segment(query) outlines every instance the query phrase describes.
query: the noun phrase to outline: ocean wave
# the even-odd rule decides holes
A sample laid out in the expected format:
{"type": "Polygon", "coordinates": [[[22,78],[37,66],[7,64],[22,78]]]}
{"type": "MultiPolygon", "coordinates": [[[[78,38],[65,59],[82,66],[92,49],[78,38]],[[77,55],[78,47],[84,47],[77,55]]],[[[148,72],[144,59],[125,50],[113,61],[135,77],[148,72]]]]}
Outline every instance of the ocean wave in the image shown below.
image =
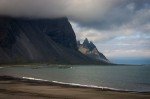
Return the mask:
{"type": "Polygon", "coordinates": [[[49,80],[40,79],[31,77],[23,77],[21,78],[30,80],[41,81],[45,81],[49,82],[49,80]]]}
{"type": "Polygon", "coordinates": [[[13,80],[11,79],[15,80],[28,81],[29,81],[30,84],[30,81],[33,82],[37,83],[36,82],[40,83],[38,82],[43,83],[41,82],[46,83],[48,83],[53,84],[51,83],[55,84],[67,86],[73,87],[86,88],[90,88],[99,89],[103,91],[112,91],[123,92],[138,93],[150,93],[150,91],[149,90],[145,91],[141,90],[131,90],[125,89],[127,90],[114,88],[108,87],[106,87],[94,85],[87,85],[83,84],[71,83],[56,81],[51,81],[43,79],[36,78],[32,77],[26,77],[12,76],[8,76],[6,75],[2,76],[1,74],[0,79],[4,79],[5,81],[5,79],[10,80],[8,79],[13,80]]]}
{"type": "Polygon", "coordinates": [[[4,67],[0,67],[0,69],[6,68],[4,67]]]}
{"type": "Polygon", "coordinates": [[[128,90],[123,90],[115,88],[107,87],[98,86],[94,85],[86,85],[74,83],[69,83],[56,81],[51,81],[54,83],[62,84],[66,85],[77,86],[81,87],[94,88],[98,88],[103,90],[107,90],[118,91],[130,91],[128,90]]]}
{"type": "Polygon", "coordinates": [[[51,82],[54,83],[58,84],[67,85],[79,87],[93,88],[95,88],[103,90],[117,91],[131,92],[129,91],[131,90],[125,90],[114,88],[109,87],[105,87],[93,85],[86,85],[74,83],[70,83],[57,81],[51,81],[43,79],[41,79],[30,77],[22,77],[22,79],[32,80],[37,81],[51,82]]]}

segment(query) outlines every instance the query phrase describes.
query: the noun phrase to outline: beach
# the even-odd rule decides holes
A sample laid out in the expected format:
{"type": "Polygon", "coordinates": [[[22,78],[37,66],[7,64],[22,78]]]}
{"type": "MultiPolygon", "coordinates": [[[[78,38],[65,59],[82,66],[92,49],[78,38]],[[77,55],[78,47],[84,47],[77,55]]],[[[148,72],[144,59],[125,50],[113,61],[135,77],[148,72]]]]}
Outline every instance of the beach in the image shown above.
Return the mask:
{"type": "Polygon", "coordinates": [[[74,86],[62,84],[55,83],[51,82],[43,81],[38,81],[26,79],[12,77],[10,76],[0,76],[0,99],[21,99],[150,99],[150,93],[146,92],[144,93],[134,92],[118,91],[105,89],[95,88],[84,87],[78,86],[74,86]]]}

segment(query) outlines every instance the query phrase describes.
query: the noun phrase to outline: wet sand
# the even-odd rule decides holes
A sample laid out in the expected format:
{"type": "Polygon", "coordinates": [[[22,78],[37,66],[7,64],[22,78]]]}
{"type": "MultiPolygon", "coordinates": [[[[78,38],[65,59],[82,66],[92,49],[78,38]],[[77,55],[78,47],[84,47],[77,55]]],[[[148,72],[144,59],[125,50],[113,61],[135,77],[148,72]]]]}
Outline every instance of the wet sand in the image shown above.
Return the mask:
{"type": "Polygon", "coordinates": [[[129,92],[121,91],[116,91],[104,89],[103,90],[99,88],[91,88],[75,86],[60,84],[51,82],[37,81],[24,79],[16,78],[8,76],[0,76],[0,99],[150,99],[150,93],[146,92],[148,93],[129,92]]]}

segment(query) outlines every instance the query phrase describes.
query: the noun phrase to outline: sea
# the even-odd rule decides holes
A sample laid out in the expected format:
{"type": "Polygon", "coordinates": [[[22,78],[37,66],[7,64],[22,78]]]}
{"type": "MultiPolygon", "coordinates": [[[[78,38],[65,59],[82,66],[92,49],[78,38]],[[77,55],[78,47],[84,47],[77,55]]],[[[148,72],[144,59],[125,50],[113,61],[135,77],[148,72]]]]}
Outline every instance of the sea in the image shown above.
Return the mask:
{"type": "Polygon", "coordinates": [[[86,65],[76,65],[70,66],[72,65],[66,66],[61,65],[55,66],[45,66],[39,65],[37,66],[10,66],[0,67],[0,75],[7,75],[16,77],[20,77],[26,79],[39,80],[48,81],[56,83],[68,84],[73,85],[90,87],[99,88],[104,88],[114,90],[130,91],[141,92],[150,92],[150,65],[131,66],[125,65],[127,66],[122,65],[112,66],[113,65],[108,66],[104,66],[102,65],[98,66],[92,65],[84,66],[86,65]]]}

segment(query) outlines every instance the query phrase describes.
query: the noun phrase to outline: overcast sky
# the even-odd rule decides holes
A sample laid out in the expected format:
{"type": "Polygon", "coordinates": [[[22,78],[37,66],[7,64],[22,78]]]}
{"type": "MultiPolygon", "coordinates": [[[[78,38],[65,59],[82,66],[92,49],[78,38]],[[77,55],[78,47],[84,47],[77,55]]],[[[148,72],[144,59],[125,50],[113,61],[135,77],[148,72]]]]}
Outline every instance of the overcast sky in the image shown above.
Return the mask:
{"type": "Polygon", "coordinates": [[[22,17],[39,18],[51,18],[62,17],[67,16],[69,19],[77,36],[77,40],[83,41],[86,37],[87,38],[95,43],[100,52],[104,53],[109,59],[115,62],[124,63],[150,63],[150,0],[0,0],[0,15],[8,15],[17,17],[24,16],[22,17]]]}

